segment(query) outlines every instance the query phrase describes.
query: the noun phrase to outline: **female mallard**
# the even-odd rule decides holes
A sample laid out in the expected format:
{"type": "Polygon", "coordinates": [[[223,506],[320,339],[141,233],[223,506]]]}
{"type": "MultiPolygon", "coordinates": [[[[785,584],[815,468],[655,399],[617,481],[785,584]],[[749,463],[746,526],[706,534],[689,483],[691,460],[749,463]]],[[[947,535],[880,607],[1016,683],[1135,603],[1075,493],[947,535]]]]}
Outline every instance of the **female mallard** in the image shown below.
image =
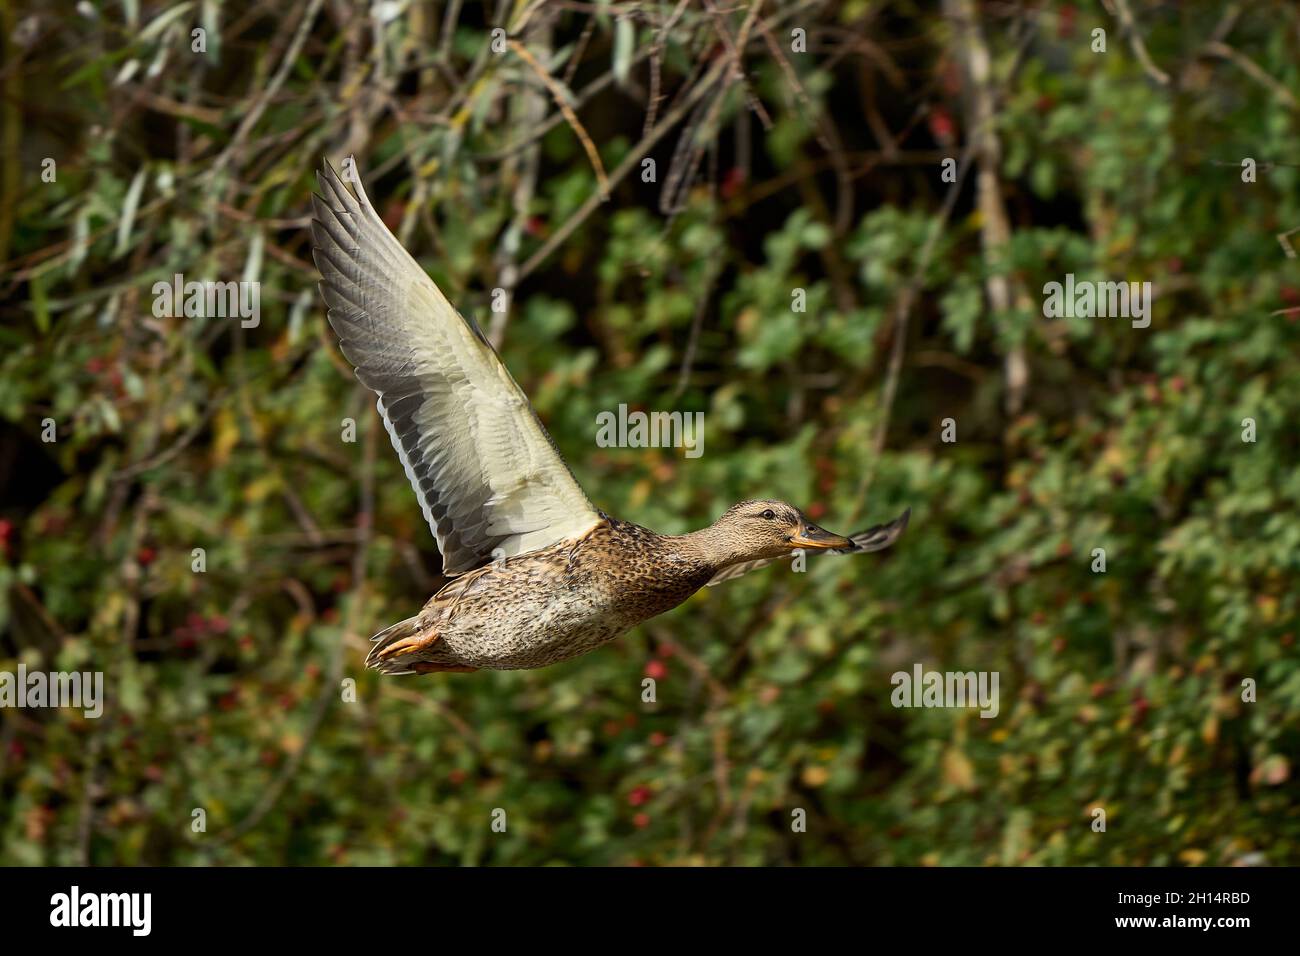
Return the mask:
{"type": "Polygon", "coordinates": [[[534,668],[573,658],[605,643],[642,621],[676,607],[704,585],[719,583],[802,549],[859,554],[886,548],[905,530],[909,514],[847,538],[819,529],[797,508],[779,501],[744,501],[732,507],[712,526],[689,534],[668,537],[603,514],[585,496],[523,393],[476,324],[463,318],[385,226],[357,181],[354,196],[329,165],[317,176],[324,196],[313,195],[314,255],[331,324],[360,381],[378,395],[378,409],[436,539],[449,581],[417,614],[376,634],[366,664],[388,674],[534,668]]]}

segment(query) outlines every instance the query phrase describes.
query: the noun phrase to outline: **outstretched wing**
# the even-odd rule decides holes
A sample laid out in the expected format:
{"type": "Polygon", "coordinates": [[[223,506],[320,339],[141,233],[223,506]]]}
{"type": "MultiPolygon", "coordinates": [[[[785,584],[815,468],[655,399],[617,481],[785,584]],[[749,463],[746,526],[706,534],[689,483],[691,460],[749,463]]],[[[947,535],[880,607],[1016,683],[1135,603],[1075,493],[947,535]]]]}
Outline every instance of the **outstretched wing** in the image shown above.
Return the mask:
{"type": "Polygon", "coordinates": [[[910,507],[892,522],[874,526],[865,530],[849,536],[853,547],[840,549],[830,549],[828,553],[841,554],[858,554],[882,550],[893,544],[901,535],[907,527],[910,519],[910,507]]]}
{"type": "MultiPolygon", "coordinates": [[[[837,554],[858,554],[882,550],[894,543],[907,527],[910,517],[910,507],[900,517],[889,523],[874,526],[850,536],[852,548],[828,549],[826,553],[837,554]]],[[[791,556],[784,556],[779,558],[765,558],[729,566],[719,571],[707,582],[707,586],[714,586],[770,564],[777,560],[784,560],[791,556]]]]}
{"type": "Polygon", "coordinates": [[[358,379],[378,394],[378,409],[442,553],[445,575],[463,574],[492,558],[494,548],[511,557],[583,534],[601,519],[558,452],[526,398],[478,327],[461,316],[380,219],[358,181],[352,194],[329,164],[317,176],[323,195],[313,195],[313,255],[324,282],[319,285],[344,356],[355,366],[358,379]]]}
{"type": "Polygon", "coordinates": [[[789,560],[793,555],[787,555],[782,557],[766,558],[749,561],[727,566],[716,573],[710,580],[706,582],[706,586],[715,586],[743,575],[749,572],[769,565],[778,560],[789,560]]]}

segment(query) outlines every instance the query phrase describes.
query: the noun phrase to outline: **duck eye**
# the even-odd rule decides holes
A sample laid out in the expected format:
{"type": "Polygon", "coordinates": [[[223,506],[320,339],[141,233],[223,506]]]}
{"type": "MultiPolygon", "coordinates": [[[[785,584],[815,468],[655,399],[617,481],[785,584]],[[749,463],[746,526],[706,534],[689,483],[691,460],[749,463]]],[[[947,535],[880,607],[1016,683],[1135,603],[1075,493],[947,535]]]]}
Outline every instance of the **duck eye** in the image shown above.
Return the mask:
{"type": "Polygon", "coordinates": [[[774,512],[770,509],[766,509],[762,514],[762,518],[769,520],[774,520],[776,516],[774,512]]]}

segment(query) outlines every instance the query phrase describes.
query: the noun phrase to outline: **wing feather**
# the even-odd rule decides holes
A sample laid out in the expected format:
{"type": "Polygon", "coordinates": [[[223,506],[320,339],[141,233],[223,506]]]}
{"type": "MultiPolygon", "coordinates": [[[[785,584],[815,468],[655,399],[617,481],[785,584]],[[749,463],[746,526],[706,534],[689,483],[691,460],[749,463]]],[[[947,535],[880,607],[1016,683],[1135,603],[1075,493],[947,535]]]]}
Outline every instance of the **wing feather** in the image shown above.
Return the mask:
{"type": "Polygon", "coordinates": [[[321,193],[313,196],[313,255],[323,281],[320,288],[343,354],[355,368],[358,379],[377,394],[377,407],[442,554],[446,575],[462,574],[490,560],[496,548],[509,557],[584,534],[601,519],[558,452],[527,399],[477,325],[461,316],[378,216],[359,182],[352,193],[328,164],[318,175],[321,193]]]}

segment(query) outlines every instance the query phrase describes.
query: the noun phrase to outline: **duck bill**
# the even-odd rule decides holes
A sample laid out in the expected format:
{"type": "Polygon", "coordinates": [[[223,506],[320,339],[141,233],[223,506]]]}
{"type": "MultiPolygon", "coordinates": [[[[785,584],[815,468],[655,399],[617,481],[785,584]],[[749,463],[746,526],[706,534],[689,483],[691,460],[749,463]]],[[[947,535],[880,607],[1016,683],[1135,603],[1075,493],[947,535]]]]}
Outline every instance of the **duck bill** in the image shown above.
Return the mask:
{"type": "Polygon", "coordinates": [[[819,528],[804,525],[789,541],[794,548],[817,549],[835,549],[852,548],[853,544],[848,538],[828,532],[819,528]]]}

